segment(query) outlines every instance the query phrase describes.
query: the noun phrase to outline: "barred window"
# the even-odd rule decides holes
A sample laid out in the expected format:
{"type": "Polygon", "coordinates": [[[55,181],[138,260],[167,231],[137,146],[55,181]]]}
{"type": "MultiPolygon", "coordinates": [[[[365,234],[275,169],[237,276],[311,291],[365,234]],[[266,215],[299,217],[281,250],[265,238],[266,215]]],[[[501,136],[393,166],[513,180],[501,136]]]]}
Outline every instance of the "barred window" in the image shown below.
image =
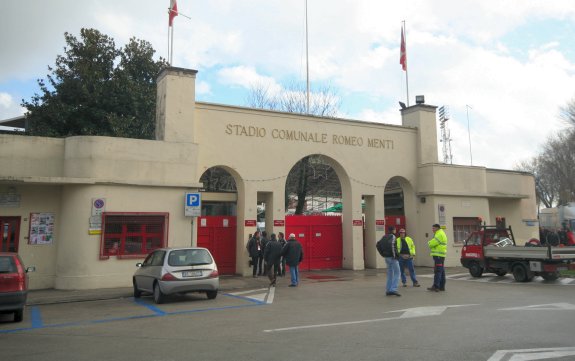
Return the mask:
{"type": "Polygon", "coordinates": [[[454,217],[453,221],[454,243],[463,243],[469,236],[472,232],[480,230],[481,226],[481,222],[479,217],[454,217]]]}
{"type": "Polygon", "coordinates": [[[106,259],[110,256],[118,256],[118,258],[141,258],[156,249],[167,246],[168,222],[168,213],[125,213],[107,212],[103,214],[102,223],[102,233],[100,259],[106,259]]]}

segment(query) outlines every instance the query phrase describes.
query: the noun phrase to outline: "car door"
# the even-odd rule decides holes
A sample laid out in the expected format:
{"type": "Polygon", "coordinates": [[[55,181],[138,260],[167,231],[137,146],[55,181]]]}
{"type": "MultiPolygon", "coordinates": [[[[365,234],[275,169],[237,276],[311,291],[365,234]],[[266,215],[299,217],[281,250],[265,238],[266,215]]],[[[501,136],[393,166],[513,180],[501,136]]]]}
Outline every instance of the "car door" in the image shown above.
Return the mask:
{"type": "Polygon", "coordinates": [[[160,257],[163,258],[163,256],[159,253],[166,253],[163,251],[156,251],[149,254],[136,274],[136,281],[139,289],[145,291],[149,292],[153,292],[153,286],[157,272],[157,266],[155,266],[156,262],[153,261],[156,260],[160,257]]]}

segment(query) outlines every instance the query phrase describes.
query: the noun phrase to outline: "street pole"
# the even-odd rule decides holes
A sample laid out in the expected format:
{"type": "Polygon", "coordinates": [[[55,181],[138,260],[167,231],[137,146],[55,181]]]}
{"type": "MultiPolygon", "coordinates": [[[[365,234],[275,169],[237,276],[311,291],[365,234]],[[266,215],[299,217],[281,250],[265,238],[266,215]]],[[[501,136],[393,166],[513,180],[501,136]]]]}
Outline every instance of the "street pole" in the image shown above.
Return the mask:
{"type": "Polygon", "coordinates": [[[471,146],[470,129],[469,114],[468,110],[470,109],[474,109],[471,106],[466,104],[467,123],[468,127],[468,137],[469,141],[470,159],[470,165],[473,165],[472,158],[472,150],[471,146]]]}

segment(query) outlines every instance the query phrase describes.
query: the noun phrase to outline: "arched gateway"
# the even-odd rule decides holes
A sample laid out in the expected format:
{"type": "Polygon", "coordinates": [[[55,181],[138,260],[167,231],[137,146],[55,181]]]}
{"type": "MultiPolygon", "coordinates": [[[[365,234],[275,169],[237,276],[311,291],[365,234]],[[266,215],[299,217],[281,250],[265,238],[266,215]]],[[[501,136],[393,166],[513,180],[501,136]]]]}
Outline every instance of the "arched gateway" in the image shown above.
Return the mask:
{"type": "MultiPolygon", "coordinates": [[[[136,260],[141,260],[150,248],[162,246],[187,246],[205,243],[216,251],[220,245],[215,238],[207,242],[202,229],[202,217],[187,217],[184,213],[185,193],[200,192],[204,200],[203,216],[217,216],[206,208],[225,210],[235,221],[235,229],[224,236],[231,261],[221,262],[227,273],[250,274],[245,244],[258,225],[258,204],[265,204],[265,227],[268,232],[286,232],[285,183],[291,168],[307,155],[319,155],[330,162],[341,183],[341,250],[337,266],[347,269],[382,268],[385,264],[375,251],[375,243],[384,234],[386,217],[393,211],[400,193],[391,190],[389,184],[399,184],[401,191],[401,210],[410,234],[418,249],[417,265],[431,265],[426,246],[432,224],[441,223],[450,239],[446,266],[457,266],[462,238],[471,220],[480,218],[494,225],[496,217],[505,217],[519,240],[537,236],[534,178],[526,173],[442,164],[438,162],[435,106],[420,104],[401,110],[402,126],[284,113],[195,102],[195,70],[168,68],[159,75],[157,86],[156,140],[144,140],[86,136],[61,139],[0,135],[0,200],[0,224],[7,219],[18,220],[19,237],[14,243],[26,264],[36,264],[37,271],[30,276],[31,288],[51,288],[72,289],[129,286],[136,260]],[[233,177],[236,189],[232,192],[210,191],[204,175],[215,168],[224,169],[233,177]],[[41,230],[50,234],[39,243],[32,244],[41,230]],[[229,206],[212,206],[219,202],[229,206]]],[[[221,219],[220,228],[232,228],[232,221],[221,219]]]]}

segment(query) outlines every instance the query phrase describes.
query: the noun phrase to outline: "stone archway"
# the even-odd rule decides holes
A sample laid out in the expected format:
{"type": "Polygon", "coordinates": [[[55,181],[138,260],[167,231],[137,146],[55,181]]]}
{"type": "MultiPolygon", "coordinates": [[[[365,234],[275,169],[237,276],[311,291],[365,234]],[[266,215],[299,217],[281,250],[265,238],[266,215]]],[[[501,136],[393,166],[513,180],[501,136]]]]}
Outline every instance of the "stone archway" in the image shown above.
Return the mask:
{"type": "Polygon", "coordinates": [[[286,204],[286,234],[294,233],[303,246],[305,255],[304,260],[300,266],[301,270],[314,269],[329,269],[342,268],[343,256],[343,240],[342,211],[344,182],[339,179],[346,180],[349,188],[349,181],[340,164],[333,159],[324,155],[312,154],[303,158],[292,167],[286,181],[285,188],[286,204]]]}
{"type": "Polygon", "coordinates": [[[200,178],[204,186],[201,190],[202,198],[202,214],[197,221],[197,246],[208,248],[214,257],[220,273],[225,274],[236,274],[237,246],[237,183],[238,175],[227,167],[215,167],[207,168],[200,178]]]}

